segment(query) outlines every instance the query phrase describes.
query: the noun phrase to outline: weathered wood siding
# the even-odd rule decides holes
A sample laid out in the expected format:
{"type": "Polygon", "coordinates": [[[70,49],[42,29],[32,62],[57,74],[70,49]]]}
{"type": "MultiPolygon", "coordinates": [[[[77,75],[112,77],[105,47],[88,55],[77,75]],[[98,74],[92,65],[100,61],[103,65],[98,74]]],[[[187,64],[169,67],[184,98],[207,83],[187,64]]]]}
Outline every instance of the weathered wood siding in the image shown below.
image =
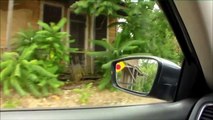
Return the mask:
{"type": "MultiPolygon", "coordinates": [[[[30,25],[34,28],[38,28],[37,22],[40,18],[40,0],[31,0],[33,1],[27,0],[15,0],[14,5],[13,17],[12,24],[11,33],[11,37],[10,41],[12,41],[13,38],[12,37],[19,31],[28,28],[29,24],[30,25]]],[[[0,3],[0,29],[0,51],[1,52],[6,49],[6,27],[7,23],[8,5],[8,1],[4,0],[1,0],[0,3]]]]}

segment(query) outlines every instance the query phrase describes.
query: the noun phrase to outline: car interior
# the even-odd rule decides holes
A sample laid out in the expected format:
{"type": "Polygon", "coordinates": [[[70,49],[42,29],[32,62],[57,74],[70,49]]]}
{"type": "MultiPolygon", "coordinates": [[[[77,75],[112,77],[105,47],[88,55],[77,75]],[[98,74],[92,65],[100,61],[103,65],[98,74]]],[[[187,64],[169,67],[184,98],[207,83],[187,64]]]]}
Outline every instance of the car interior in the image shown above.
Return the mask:
{"type": "Polygon", "coordinates": [[[182,50],[185,58],[181,68],[179,80],[177,84],[177,88],[172,99],[168,102],[159,103],[142,105],[114,106],[100,107],[93,107],[71,108],[31,109],[1,110],[0,113],[1,120],[68,120],[66,119],[75,120],[81,119],[94,120],[100,120],[104,119],[117,120],[177,120],[183,120],[187,119],[192,120],[213,120],[213,39],[212,35],[213,31],[213,1],[205,1],[173,0],[157,0],[158,4],[164,12],[174,32],[182,50]]]}

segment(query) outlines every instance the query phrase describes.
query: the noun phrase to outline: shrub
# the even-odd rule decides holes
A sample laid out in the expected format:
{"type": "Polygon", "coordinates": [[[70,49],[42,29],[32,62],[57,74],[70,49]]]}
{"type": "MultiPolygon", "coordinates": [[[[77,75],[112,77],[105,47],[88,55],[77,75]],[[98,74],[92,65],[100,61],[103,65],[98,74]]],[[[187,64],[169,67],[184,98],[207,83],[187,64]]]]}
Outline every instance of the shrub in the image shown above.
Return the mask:
{"type": "Polygon", "coordinates": [[[57,24],[53,23],[48,24],[41,21],[38,22],[39,26],[43,29],[39,30],[36,30],[30,29],[20,32],[17,33],[16,38],[13,43],[13,49],[19,53],[22,53],[24,49],[25,49],[32,45],[37,45],[37,46],[36,50],[32,53],[31,57],[31,61],[33,59],[42,60],[47,62],[48,60],[48,64],[53,64],[57,66],[58,66],[58,73],[62,73],[64,69],[67,64],[65,63],[69,63],[70,59],[69,53],[77,51],[79,49],[75,48],[69,48],[66,42],[70,42],[68,43],[70,44],[74,43],[74,40],[68,40],[67,38],[69,37],[67,33],[68,32],[61,32],[61,30],[64,26],[67,20],[63,17],[57,24]]]}
{"type": "Polygon", "coordinates": [[[53,74],[45,69],[45,65],[43,61],[33,60],[29,60],[30,56],[31,58],[31,53],[35,50],[37,46],[33,45],[33,46],[29,47],[23,51],[21,55],[15,52],[6,52],[2,55],[1,59],[0,68],[0,83],[2,84],[3,88],[3,94],[7,95],[11,95],[10,94],[11,89],[15,90],[16,92],[22,96],[26,95],[29,93],[37,97],[44,96],[48,95],[50,93],[54,93],[58,91],[60,86],[64,84],[63,83],[57,80],[57,76],[53,71],[56,71],[56,68],[53,67],[48,69],[52,69],[53,74]]]}
{"type": "MultiPolygon", "coordinates": [[[[15,40],[13,44],[12,44],[14,52],[8,52],[4,53],[1,57],[0,70],[0,84],[2,84],[3,93],[6,95],[10,95],[11,88],[17,92],[22,96],[29,94],[31,94],[37,97],[45,96],[51,93],[54,93],[60,90],[59,87],[64,84],[57,80],[57,74],[63,72],[66,65],[69,61],[69,56],[70,52],[73,52],[77,50],[76,48],[70,48],[66,45],[64,41],[69,35],[65,32],[60,31],[66,23],[66,18],[62,18],[57,24],[52,23],[49,25],[43,22],[39,21],[38,23],[42,28],[42,30],[35,30],[31,29],[24,31],[18,33],[15,40]]],[[[74,42],[74,40],[70,40],[70,44],[74,42]]]]}

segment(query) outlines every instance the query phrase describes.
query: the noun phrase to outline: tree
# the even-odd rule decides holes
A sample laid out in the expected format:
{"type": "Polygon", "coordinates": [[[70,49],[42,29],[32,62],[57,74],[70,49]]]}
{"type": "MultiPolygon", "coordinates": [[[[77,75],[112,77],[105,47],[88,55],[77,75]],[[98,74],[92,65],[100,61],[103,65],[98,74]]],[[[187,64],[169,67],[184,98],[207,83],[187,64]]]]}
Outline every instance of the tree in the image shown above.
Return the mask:
{"type": "MultiPolygon", "coordinates": [[[[118,21],[109,25],[109,27],[116,26],[121,28],[121,30],[114,42],[116,42],[118,37],[123,43],[136,40],[142,41],[142,44],[138,45],[135,49],[132,49],[128,51],[125,51],[125,54],[140,53],[148,53],[157,56],[169,59],[177,63],[181,63],[183,56],[175,39],[176,39],[162,11],[158,8],[156,3],[154,1],[146,0],[140,0],[137,2],[131,2],[131,0],[80,0],[73,4],[71,7],[76,14],[86,14],[98,16],[99,15],[105,15],[109,17],[112,17],[116,19],[121,19],[125,20],[121,22],[118,21]]],[[[106,72],[103,77],[106,78],[106,72]]],[[[109,51],[107,48],[105,52],[109,51]]],[[[111,59],[116,59],[115,57],[111,59]]]]}

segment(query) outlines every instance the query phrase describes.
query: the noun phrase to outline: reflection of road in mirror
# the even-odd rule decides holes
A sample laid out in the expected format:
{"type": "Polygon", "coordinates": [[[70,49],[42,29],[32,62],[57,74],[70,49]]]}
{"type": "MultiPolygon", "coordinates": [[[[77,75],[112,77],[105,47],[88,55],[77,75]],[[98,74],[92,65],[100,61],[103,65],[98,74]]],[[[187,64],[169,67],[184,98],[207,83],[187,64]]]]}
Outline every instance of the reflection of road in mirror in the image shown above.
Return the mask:
{"type": "Polygon", "coordinates": [[[127,60],[120,62],[119,61],[116,65],[116,80],[118,85],[122,88],[133,91],[141,93],[149,93],[151,89],[156,76],[158,67],[158,63],[156,60],[152,59],[130,59],[132,60],[127,60]]]}

